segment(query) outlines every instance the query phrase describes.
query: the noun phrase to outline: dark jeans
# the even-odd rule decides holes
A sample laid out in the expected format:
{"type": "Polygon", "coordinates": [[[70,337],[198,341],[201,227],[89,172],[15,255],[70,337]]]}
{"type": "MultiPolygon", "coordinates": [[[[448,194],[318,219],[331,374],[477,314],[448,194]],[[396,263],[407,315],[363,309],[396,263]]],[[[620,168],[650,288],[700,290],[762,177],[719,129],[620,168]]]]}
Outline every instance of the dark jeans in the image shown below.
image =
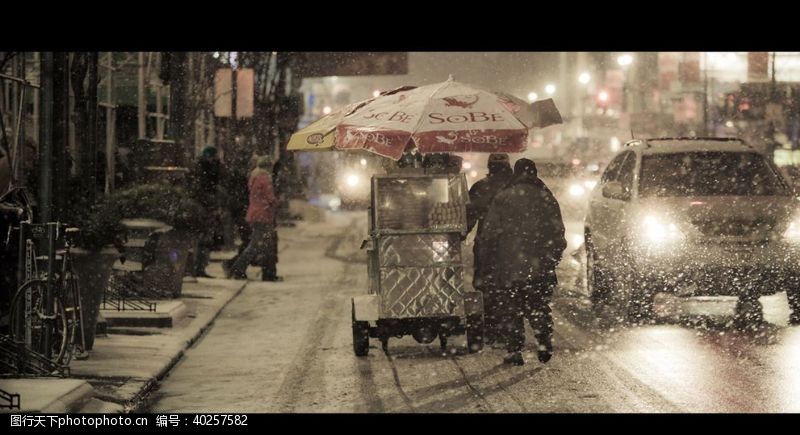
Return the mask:
{"type": "Polygon", "coordinates": [[[503,296],[499,294],[504,290],[499,290],[491,286],[485,286],[478,289],[483,294],[484,321],[484,325],[487,336],[497,338],[501,333],[498,327],[502,314],[498,305],[498,301],[503,296]]]}
{"type": "Polygon", "coordinates": [[[203,275],[210,261],[210,252],[213,247],[204,241],[201,241],[198,245],[198,250],[196,254],[194,265],[194,276],[203,275]]]}
{"type": "Polygon", "coordinates": [[[547,273],[535,282],[522,284],[499,291],[497,303],[500,309],[499,329],[509,352],[517,352],[523,349],[525,341],[525,334],[524,319],[527,318],[536,338],[540,343],[551,338],[553,331],[553,323],[551,309],[549,305],[552,294],[557,282],[554,271],[547,273]]]}
{"type": "MultiPolygon", "coordinates": [[[[230,272],[232,276],[244,276],[247,268],[259,255],[264,253],[268,247],[268,242],[267,237],[271,236],[273,226],[268,224],[256,223],[251,225],[252,231],[249,242],[244,250],[240,253],[231,267],[230,272]]],[[[274,277],[276,273],[276,267],[273,261],[270,265],[262,268],[263,272],[266,277],[274,277]]]]}

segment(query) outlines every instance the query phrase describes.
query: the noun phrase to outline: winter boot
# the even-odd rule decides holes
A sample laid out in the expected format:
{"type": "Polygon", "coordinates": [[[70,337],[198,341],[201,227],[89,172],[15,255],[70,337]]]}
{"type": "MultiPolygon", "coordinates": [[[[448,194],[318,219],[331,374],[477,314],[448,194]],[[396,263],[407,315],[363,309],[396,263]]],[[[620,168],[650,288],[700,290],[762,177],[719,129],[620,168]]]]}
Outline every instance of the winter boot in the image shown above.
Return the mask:
{"type": "Polygon", "coordinates": [[[543,363],[547,363],[552,358],[553,352],[552,337],[548,335],[548,336],[539,337],[538,340],[539,344],[538,357],[539,361],[543,363]]]}

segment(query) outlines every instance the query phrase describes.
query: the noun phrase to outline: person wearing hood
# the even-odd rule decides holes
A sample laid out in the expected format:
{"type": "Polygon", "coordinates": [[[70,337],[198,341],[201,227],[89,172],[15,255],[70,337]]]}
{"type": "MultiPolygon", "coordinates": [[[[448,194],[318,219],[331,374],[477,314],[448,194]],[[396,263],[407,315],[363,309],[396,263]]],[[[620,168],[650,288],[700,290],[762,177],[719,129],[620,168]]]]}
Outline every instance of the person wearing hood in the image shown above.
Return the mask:
{"type": "Polygon", "coordinates": [[[217,147],[209,146],[204,147],[195,165],[192,177],[192,188],[193,198],[202,206],[210,220],[209,224],[201,236],[194,264],[194,277],[211,277],[205,270],[209,263],[210,252],[214,246],[215,236],[220,225],[218,191],[222,175],[222,165],[218,155],[217,147]]]}
{"type": "Polygon", "coordinates": [[[246,268],[260,256],[266,260],[262,264],[262,280],[267,281],[278,281],[282,279],[276,274],[277,250],[275,239],[275,220],[278,200],[275,194],[270,169],[272,160],[267,156],[263,156],[258,159],[256,168],[251,172],[248,182],[249,202],[246,218],[252,229],[249,243],[226,272],[227,276],[234,279],[247,279],[246,268]]]}
{"type": "Polygon", "coordinates": [[[473,228],[477,227],[475,235],[473,250],[473,287],[483,294],[485,326],[486,335],[484,339],[485,343],[492,344],[498,336],[496,328],[497,320],[496,289],[487,282],[486,277],[495,266],[495,255],[486,249],[487,244],[484,223],[490,204],[499,191],[509,183],[513,175],[508,155],[501,153],[494,153],[489,156],[488,163],[488,173],[486,177],[474,183],[469,191],[469,203],[467,207],[467,233],[471,232],[473,228]]]}
{"type": "Polygon", "coordinates": [[[534,162],[528,159],[520,159],[515,163],[513,180],[493,198],[486,217],[483,230],[486,236],[486,249],[493,255],[495,266],[489,273],[486,279],[498,289],[498,306],[502,307],[500,327],[508,352],[504,362],[516,365],[524,364],[522,353],[525,341],[523,319],[527,318],[538,342],[538,359],[544,363],[549,361],[553,354],[552,340],[553,324],[549,302],[556,284],[556,268],[566,247],[565,230],[559,204],[552,193],[538,176],[534,162]]]}

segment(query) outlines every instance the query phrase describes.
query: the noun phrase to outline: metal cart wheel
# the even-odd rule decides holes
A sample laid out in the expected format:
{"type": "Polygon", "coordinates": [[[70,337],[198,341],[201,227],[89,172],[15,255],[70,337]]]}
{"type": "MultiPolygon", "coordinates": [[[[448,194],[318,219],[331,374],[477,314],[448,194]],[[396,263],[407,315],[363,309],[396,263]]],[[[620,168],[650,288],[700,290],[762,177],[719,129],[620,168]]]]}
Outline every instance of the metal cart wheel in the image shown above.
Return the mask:
{"type": "Polygon", "coordinates": [[[485,328],[484,327],[484,320],[482,314],[472,314],[467,316],[467,320],[466,333],[468,352],[471,353],[479,352],[483,349],[485,328]]]}
{"type": "Polygon", "coordinates": [[[356,321],[355,308],[354,303],[352,305],[352,320],[353,342],[353,348],[355,356],[367,356],[369,351],[369,324],[365,321],[356,321]]]}

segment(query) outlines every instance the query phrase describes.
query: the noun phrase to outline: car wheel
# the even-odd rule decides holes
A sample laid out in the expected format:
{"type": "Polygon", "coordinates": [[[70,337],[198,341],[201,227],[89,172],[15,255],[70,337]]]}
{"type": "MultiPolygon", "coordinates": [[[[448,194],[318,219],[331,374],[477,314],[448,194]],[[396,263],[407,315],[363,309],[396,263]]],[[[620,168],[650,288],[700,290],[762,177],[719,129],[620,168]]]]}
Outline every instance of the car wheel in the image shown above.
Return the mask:
{"type": "Polygon", "coordinates": [[[753,295],[748,292],[739,296],[735,307],[734,318],[734,326],[738,329],[744,329],[756,327],[763,322],[763,307],[759,300],[757,295],[753,295]]]}
{"type": "Polygon", "coordinates": [[[655,293],[650,290],[645,286],[635,280],[628,283],[629,291],[627,300],[626,315],[627,321],[634,324],[649,323],[653,321],[654,317],[654,303],[655,293]]]}
{"type": "Polygon", "coordinates": [[[787,290],[787,297],[790,309],[790,313],[789,322],[790,325],[800,325],[800,286],[795,285],[791,288],[787,290]]]}
{"type": "Polygon", "coordinates": [[[593,308],[596,312],[609,303],[611,286],[610,273],[601,266],[597,260],[597,255],[593,245],[590,233],[586,231],[585,236],[586,262],[586,277],[587,289],[593,308]]]}
{"type": "Polygon", "coordinates": [[[369,347],[369,324],[365,321],[356,321],[355,308],[353,303],[352,308],[352,322],[353,346],[354,354],[359,357],[368,355],[369,347]]]}

